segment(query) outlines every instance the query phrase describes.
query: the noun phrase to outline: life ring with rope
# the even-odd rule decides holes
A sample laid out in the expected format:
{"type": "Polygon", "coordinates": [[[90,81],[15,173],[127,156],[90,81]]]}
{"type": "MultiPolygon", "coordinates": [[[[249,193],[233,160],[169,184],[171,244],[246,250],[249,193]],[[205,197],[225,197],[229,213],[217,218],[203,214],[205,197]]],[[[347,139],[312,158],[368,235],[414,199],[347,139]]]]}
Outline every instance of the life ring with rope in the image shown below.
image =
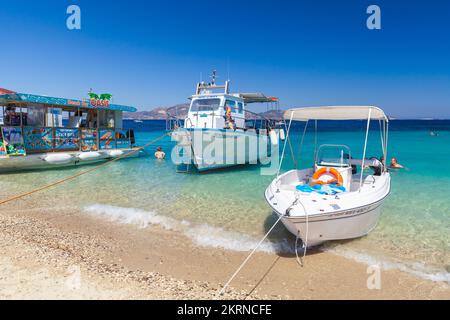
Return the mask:
{"type": "Polygon", "coordinates": [[[327,168],[323,167],[325,168],[321,168],[314,173],[312,177],[312,181],[310,185],[319,185],[334,184],[338,186],[342,186],[343,182],[343,178],[339,171],[334,168],[327,168]],[[330,174],[335,177],[334,178],[330,180],[326,181],[319,180],[324,174],[330,174]]]}

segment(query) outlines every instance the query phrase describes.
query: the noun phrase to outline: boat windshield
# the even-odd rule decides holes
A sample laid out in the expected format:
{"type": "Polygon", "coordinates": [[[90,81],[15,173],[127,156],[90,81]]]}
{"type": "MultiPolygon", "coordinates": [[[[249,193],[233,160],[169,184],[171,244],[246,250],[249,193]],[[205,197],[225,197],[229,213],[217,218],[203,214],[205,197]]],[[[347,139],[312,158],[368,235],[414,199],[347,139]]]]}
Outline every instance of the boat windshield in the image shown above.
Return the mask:
{"type": "Polygon", "coordinates": [[[212,98],[208,99],[199,99],[193,100],[190,110],[191,112],[206,111],[213,111],[218,110],[218,109],[220,105],[221,99],[217,98],[212,98]]]}
{"type": "Polygon", "coordinates": [[[323,145],[318,148],[316,159],[316,164],[320,166],[335,167],[346,167],[350,166],[351,155],[349,147],[342,145],[323,145]]]}

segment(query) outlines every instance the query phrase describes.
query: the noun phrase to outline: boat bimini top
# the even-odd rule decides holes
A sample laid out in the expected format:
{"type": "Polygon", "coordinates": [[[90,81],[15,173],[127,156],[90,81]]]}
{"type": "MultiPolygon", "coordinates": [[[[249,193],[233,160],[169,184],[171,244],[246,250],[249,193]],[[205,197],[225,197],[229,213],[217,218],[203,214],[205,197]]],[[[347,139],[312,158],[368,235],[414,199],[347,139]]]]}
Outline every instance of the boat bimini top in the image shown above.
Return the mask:
{"type": "Polygon", "coordinates": [[[323,106],[319,107],[306,107],[290,109],[285,112],[284,115],[285,120],[307,121],[310,120],[363,120],[367,119],[374,120],[383,120],[389,122],[388,118],[380,108],[373,106],[323,106]]]}
{"type": "MultiPolygon", "coordinates": [[[[381,108],[373,106],[323,106],[319,107],[309,107],[295,108],[285,111],[284,118],[289,123],[287,127],[287,137],[286,141],[289,141],[289,137],[292,121],[301,121],[306,123],[303,131],[303,135],[301,139],[301,144],[303,146],[304,138],[309,121],[311,120],[316,122],[315,129],[315,134],[317,138],[317,120],[366,120],[367,122],[364,143],[363,155],[361,160],[356,160],[351,158],[349,150],[345,153],[348,153],[346,165],[359,165],[363,168],[367,165],[380,167],[379,161],[366,159],[367,146],[370,124],[371,120],[378,120],[380,128],[380,137],[384,159],[387,159],[388,129],[389,119],[381,108]]],[[[285,142],[283,149],[277,177],[278,177],[284,157],[287,142],[285,142]]],[[[363,182],[363,171],[361,168],[360,179],[360,190],[363,182]]],[[[383,169],[385,173],[387,169],[385,163],[383,163],[383,169]]],[[[317,151],[317,145],[313,150],[317,151]]],[[[298,162],[294,160],[296,167],[298,162]]],[[[300,150],[303,148],[300,145],[300,150]]],[[[300,158],[300,154],[297,156],[300,158]]]]}

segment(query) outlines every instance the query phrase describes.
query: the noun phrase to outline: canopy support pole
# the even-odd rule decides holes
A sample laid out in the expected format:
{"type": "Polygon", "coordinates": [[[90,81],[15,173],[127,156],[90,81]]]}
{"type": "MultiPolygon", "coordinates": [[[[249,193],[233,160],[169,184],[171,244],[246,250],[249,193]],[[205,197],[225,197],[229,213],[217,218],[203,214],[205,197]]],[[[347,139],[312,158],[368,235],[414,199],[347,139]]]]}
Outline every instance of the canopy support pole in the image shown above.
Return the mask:
{"type": "Polygon", "coordinates": [[[365,139],[363,154],[363,156],[361,166],[361,170],[360,181],[359,192],[361,191],[363,180],[363,175],[365,162],[367,146],[369,130],[370,126],[371,115],[372,109],[369,109],[369,111],[367,123],[365,139]]]}
{"type": "Polygon", "coordinates": [[[385,164],[384,168],[386,173],[388,171],[387,167],[387,163],[388,147],[388,138],[389,126],[389,122],[387,121],[385,121],[385,153],[384,158],[385,160],[385,164]]]}
{"type": "MultiPolygon", "coordinates": [[[[277,180],[278,180],[282,165],[284,157],[286,146],[288,140],[287,138],[284,144],[282,153],[279,166],[277,173],[277,180]]],[[[292,111],[291,114],[288,129],[287,127],[287,132],[286,137],[289,137],[290,130],[292,122],[293,116],[294,113],[292,111]]]]}
{"type": "Polygon", "coordinates": [[[308,125],[309,121],[308,119],[305,124],[305,125],[302,136],[300,144],[299,151],[297,156],[296,169],[298,169],[298,163],[301,159],[300,158],[302,151],[303,147],[304,139],[308,125]]]}

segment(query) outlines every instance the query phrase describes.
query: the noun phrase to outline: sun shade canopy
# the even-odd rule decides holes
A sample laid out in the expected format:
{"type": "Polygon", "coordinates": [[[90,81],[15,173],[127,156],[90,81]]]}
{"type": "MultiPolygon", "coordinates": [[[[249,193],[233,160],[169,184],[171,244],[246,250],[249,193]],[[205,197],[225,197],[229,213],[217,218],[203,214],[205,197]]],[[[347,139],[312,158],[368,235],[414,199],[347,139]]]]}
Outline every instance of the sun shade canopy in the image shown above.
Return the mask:
{"type": "Polygon", "coordinates": [[[260,103],[273,102],[277,102],[279,98],[275,97],[268,97],[262,93],[239,93],[238,96],[244,99],[245,103],[260,103]]]}
{"type": "Polygon", "coordinates": [[[138,110],[134,107],[121,105],[111,104],[111,103],[106,106],[95,106],[91,104],[90,100],[87,99],[83,100],[62,98],[45,96],[32,94],[22,93],[17,93],[10,91],[13,93],[1,94],[0,92],[0,106],[6,106],[10,105],[23,104],[32,107],[38,105],[47,105],[51,107],[63,107],[75,109],[77,108],[96,109],[110,110],[119,111],[136,112],[138,110]]]}
{"type": "Polygon", "coordinates": [[[316,120],[365,120],[369,118],[369,113],[371,120],[381,120],[388,121],[388,117],[385,115],[384,111],[377,107],[373,106],[325,106],[321,107],[309,107],[289,109],[284,114],[284,118],[289,121],[290,119],[299,121],[316,120]]]}

